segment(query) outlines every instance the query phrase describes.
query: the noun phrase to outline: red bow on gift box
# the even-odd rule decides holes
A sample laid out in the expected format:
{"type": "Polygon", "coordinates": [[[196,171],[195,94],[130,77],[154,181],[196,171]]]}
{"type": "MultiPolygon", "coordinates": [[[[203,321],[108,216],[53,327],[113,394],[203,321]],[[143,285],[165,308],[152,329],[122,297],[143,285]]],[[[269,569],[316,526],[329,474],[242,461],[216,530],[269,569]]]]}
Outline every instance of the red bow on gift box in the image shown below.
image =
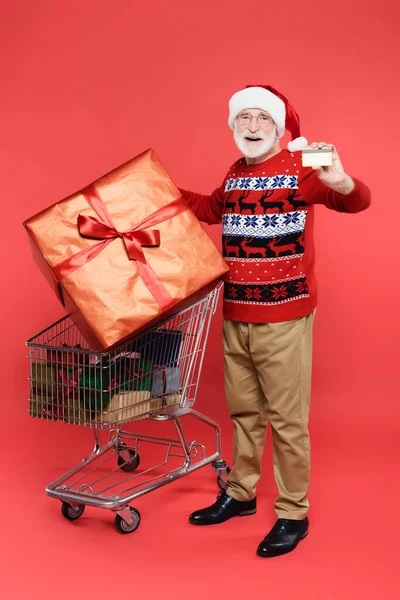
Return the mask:
{"type": "MultiPolygon", "coordinates": [[[[61,368],[69,369],[73,367],[78,365],[82,366],[88,363],[89,359],[89,355],[84,353],[71,352],[69,347],[67,343],[63,343],[62,346],[69,350],[64,351],[56,349],[50,348],[46,349],[46,353],[47,359],[53,366],[56,365],[63,367],[61,368]]],[[[81,350],[81,345],[77,344],[73,347],[81,350]]]]}
{"type": "Polygon", "coordinates": [[[131,260],[136,260],[146,264],[146,259],[142,250],[142,246],[152,247],[160,245],[160,234],[159,230],[141,231],[136,231],[132,230],[124,232],[120,232],[114,227],[101,222],[97,218],[78,215],[78,226],[80,234],[85,237],[101,239],[105,240],[109,239],[111,241],[118,237],[123,239],[128,255],[131,260]]]}
{"type": "Polygon", "coordinates": [[[143,231],[143,230],[168,220],[187,210],[188,206],[182,197],[177,199],[148,216],[129,230],[124,232],[119,232],[114,225],[110,216],[95,186],[93,184],[81,191],[91,208],[95,211],[99,218],[78,215],[78,226],[81,236],[102,240],[88,248],[84,249],[53,267],[53,272],[58,282],[94,258],[109,244],[119,237],[123,239],[129,258],[135,261],[138,273],[160,307],[164,310],[173,303],[173,299],[154,271],[148,263],[141,246],[160,246],[160,230],[143,231]]]}

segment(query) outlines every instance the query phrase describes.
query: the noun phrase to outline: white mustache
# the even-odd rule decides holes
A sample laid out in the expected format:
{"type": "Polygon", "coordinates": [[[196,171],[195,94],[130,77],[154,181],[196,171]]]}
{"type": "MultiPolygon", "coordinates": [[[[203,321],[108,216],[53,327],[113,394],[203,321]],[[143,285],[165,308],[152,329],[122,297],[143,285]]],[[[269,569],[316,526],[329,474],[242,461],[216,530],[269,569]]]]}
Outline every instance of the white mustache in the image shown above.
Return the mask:
{"type": "Polygon", "coordinates": [[[264,132],[250,133],[249,130],[239,133],[234,129],[234,137],[236,144],[243,155],[251,158],[255,158],[269,151],[275,142],[275,134],[266,135],[264,132]],[[258,145],[247,144],[249,140],[245,138],[257,139],[258,145]]]}
{"type": "Polygon", "coordinates": [[[266,137],[263,133],[255,134],[248,132],[247,133],[246,131],[240,134],[239,133],[239,137],[243,139],[249,138],[250,139],[256,139],[265,140],[266,138],[266,137]]]}

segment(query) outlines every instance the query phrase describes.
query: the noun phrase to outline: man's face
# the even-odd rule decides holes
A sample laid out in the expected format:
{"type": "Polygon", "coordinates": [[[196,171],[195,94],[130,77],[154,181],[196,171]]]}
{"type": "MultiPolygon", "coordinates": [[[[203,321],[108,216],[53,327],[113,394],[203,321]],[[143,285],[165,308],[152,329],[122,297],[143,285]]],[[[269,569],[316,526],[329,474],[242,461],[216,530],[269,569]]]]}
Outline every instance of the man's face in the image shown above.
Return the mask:
{"type": "Polygon", "coordinates": [[[235,120],[234,129],[234,139],[239,149],[245,157],[252,158],[257,158],[268,153],[270,149],[274,146],[278,138],[277,137],[276,127],[272,119],[268,113],[259,109],[247,109],[239,113],[235,120]]]}

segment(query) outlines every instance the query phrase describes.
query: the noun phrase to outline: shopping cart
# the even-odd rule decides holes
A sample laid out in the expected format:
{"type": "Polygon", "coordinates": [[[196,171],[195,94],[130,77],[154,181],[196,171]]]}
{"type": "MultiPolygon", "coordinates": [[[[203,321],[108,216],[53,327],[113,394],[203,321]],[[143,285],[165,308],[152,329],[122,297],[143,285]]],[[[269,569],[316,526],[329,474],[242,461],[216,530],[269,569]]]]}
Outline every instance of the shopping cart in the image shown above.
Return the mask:
{"type": "Polygon", "coordinates": [[[92,428],[95,436],[94,450],[77,465],[48,486],[45,493],[62,501],[62,515],[72,521],[79,518],[87,505],[110,510],[116,513],[115,524],[118,531],[126,534],[136,530],[140,522],[140,512],[128,504],[135,499],[211,463],[217,475],[217,483],[221,490],[226,489],[226,480],[229,469],[221,456],[220,425],[191,408],[195,403],[199,380],[212,316],[215,312],[221,287],[220,285],[206,297],[141,335],[109,351],[95,352],[91,350],[69,317],[63,318],[28,341],[30,366],[30,414],[34,417],[92,428]],[[142,419],[172,422],[176,429],[177,439],[134,433],[121,429],[121,425],[142,419]],[[204,444],[186,439],[181,420],[183,416],[193,418],[211,427],[215,434],[215,451],[209,455],[204,444]],[[157,453],[157,461],[144,465],[144,457],[152,459],[157,453]],[[152,452],[141,455],[142,448],[152,445],[152,452]],[[102,445],[102,430],[107,430],[107,441],[102,445]]]}

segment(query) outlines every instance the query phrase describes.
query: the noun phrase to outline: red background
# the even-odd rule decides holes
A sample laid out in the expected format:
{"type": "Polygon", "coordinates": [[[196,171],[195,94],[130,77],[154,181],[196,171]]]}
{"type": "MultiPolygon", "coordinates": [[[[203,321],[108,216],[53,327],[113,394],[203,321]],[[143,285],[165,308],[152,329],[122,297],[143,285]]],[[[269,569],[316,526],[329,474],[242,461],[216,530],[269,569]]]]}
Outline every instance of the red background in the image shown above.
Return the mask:
{"type": "MultiPolygon", "coordinates": [[[[246,4],[236,0],[144,2],[12,0],[0,6],[0,96],[2,244],[3,254],[1,315],[2,355],[2,525],[4,598],[62,598],[92,594],[101,599],[112,592],[169,598],[235,598],[263,593],[314,599],[398,597],[399,586],[395,571],[398,535],[397,503],[399,488],[398,314],[399,296],[397,148],[398,136],[397,102],[399,90],[396,2],[387,0],[372,5],[344,0],[246,4]],[[259,488],[259,512],[253,519],[236,519],[218,528],[195,529],[187,524],[187,513],[212,501],[216,492],[211,470],[205,469],[136,502],[144,521],[132,536],[120,536],[113,530],[111,513],[90,510],[74,525],[61,518],[58,503],[45,497],[43,487],[82,458],[91,448],[90,431],[30,419],[27,414],[28,372],[24,341],[64,314],[31,258],[22,221],[151,146],[179,186],[207,193],[219,185],[230,163],[238,156],[226,119],[229,95],[248,84],[270,83],[289,97],[301,116],[302,132],[309,140],[335,142],[347,171],[367,182],[373,193],[373,207],[360,215],[339,215],[320,207],[317,212],[316,237],[320,302],[316,321],[312,410],[313,460],[311,534],[294,554],[270,562],[255,558],[255,548],[275,520],[272,509],[274,494],[269,447],[265,456],[265,474],[259,488]]],[[[224,403],[219,313],[213,325],[196,408],[223,424],[225,457],[230,458],[231,430],[224,403]]],[[[208,230],[219,246],[220,228],[208,230]]]]}

